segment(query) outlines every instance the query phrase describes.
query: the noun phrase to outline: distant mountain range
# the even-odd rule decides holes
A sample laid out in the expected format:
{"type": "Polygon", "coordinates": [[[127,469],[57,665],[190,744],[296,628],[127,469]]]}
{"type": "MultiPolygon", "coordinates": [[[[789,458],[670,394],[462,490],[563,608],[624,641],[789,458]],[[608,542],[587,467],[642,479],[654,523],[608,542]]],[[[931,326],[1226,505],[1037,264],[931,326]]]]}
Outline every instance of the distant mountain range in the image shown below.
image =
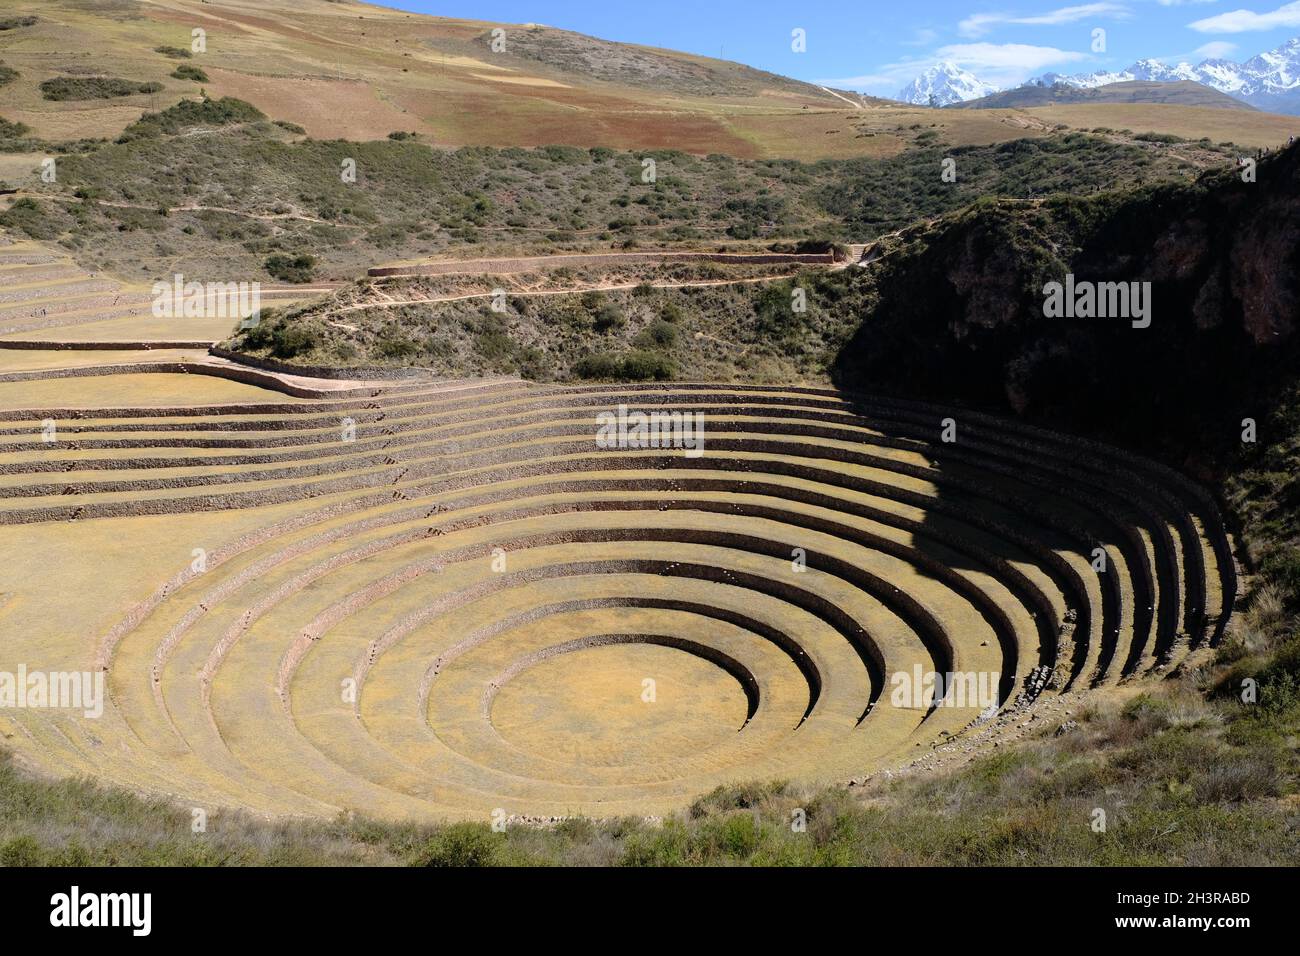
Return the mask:
{"type": "MultiPolygon", "coordinates": [[[[1262,110],[1300,115],[1300,36],[1239,64],[1225,59],[1208,59],[1194,66],[1184,62],[1171,67],[1155,59],[1141,59],[1123,71],[1104,71],[1071,75],[1047,73],[1030,81],[1020,88],[1062,86],[1074,89],[1093,89],[1118,83],[1197,83],[1262,110]]],[[[988,96],[999,89],[951,63],[944,62],[929,69],[900,92],[899,99],[912,104],[942,106],[969,102],[988,96]]]]}

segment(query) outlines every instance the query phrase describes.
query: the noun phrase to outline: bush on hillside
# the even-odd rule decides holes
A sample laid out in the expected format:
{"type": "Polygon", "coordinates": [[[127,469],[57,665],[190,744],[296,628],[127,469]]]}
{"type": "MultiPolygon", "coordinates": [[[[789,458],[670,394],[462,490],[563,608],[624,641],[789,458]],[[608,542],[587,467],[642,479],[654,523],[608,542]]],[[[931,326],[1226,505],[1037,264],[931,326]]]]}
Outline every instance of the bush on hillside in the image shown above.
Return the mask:
{"type": "Polygon", "coordinates": [[[187,64],[181,64],[170,74],[174,79],[189,80],[196,82],[209,82],[210,78],[203,70],[195,66],[187,64]]]}
{"type": "Polygon", "coordinates": [[[265,114],[247,102],[235,98],[227,97],[215,100],[205,97],[199,100],[183,100],[168,109],[154,113],[146,113],[135,123],[128,126],[117,140],[119,144],[161,135],[174,134],[188,127],[197,126],[221,126],[266,120],[265,114]]]}
{"type": "Polygon", "coordinates": [[[55,101],[109,99],[163,91],[162,84],[155,82],[139,82],[111,77],[58,77],[42,82],[39,87],[46,100],[55,101]]]}
{"type": "Polygon", "coordinates": [[[573,365],[573,374],[580,379],[611,379],[633,381],[662,381],[672,379],[676,374],[676,365],[666,356],[648,351],[635,351],[621,357],[599,354],[584,357],[573,365]]]}
{"type": "Polygon", "coordinates": [[[499,847],[504,841],[504,836],[494,832],[484,824],[462,822],[448,825],[431,838],[413,854],[410,862],[412,866],[433,867],[484,867],[492,864],[499,847]]]}
{"type": "Polygon", "coordinates": [[[45,206],[37,200],[29,197],[18,199],[7,211],[0,213],[0,226],[21,232],[36,240],[46,241],[58,238],[59,232],[45,206]]]}
{"type": "Polygon", "coordinates": [[[268,257],[264,264],[265,271],[273,277],[287,283],[303,283],[310,282],[314,276],[316,261],[314,256],[302,254],[292,256],[284,254],[276,254],[268,257]]]}

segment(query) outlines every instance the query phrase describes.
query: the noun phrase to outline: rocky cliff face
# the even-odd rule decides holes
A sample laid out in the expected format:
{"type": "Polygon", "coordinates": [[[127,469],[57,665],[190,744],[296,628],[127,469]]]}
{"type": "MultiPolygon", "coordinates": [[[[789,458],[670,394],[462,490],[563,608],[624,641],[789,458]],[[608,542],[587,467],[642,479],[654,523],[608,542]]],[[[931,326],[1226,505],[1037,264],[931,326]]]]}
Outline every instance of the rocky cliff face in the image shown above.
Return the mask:
{"type": "Polygon", "coordinates": [[[882,258],[877,268],[878,303],[838,359],[840,383],[867,390],[891,390],[1008,409],[1032,419],[1144,445],[1156,440],[1176,455],[1207,462],[1216,457],[1216,448],[1239,438],[1240,419],[1268,404],[1269,397],[1300,373],[1300,171],[1299,145],[1259,161],[1255,182],[1244,182],[1238,168],[1207,175],[1193,185],[1036,202],[987,201],[907,237],[903,247],[882,258]],[[1064,281],[1069,274],[1080,289],[1087,283],[1149,283],[1151,325],[1140,329],[1125,316],[1050,317],[1044,309],[1046,283],[1064,281]]]}

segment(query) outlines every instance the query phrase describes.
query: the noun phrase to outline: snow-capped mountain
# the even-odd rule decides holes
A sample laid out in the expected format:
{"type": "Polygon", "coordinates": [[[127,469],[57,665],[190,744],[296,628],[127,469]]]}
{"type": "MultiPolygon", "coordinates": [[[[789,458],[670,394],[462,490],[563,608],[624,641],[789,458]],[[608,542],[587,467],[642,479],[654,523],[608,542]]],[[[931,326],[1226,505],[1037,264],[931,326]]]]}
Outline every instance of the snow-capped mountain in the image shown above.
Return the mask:
{"type": "Polygon", "coordinates": [[[941,106],[977,99],[997,91],[997,87],[982,81],[969,72],[950,62],[942,62],[929,69],[900,91],[898,98],[904,102],[920,105],[941,106]]]}
{"type": "Polygon", "coordinates": [[[1208,59],[1194,66],[1184,62],[1171,67],[1152,59],[1141,60],[1121,72],[1105,71],[1074,75],[1046,74],[1030,82],[1039,85],[1061,84],[1077,88],[1088,88],[1129,81],[1170,82],[1188,80],[1199,83],[1265,110],[1300,114],[1300,38],[1293,38],[1274,50],[1262,53],[1242,63],[1221,59],[1208,59]]]}
{"type": "Polygon", "coordinates": [[[1260,92],[1278,92],[1300,88],[1300,37],[1293,38],[1274,50],[1259,54],[1242,64],[1242,70],[1256,79],[1261,86],[1260,92]]]}
{"type": "MultiPolygon", "coordinates": [[[[1197,82],[1263,110],[1300,115],[1300,36],[1276,48],[1239,63],[1224,59],[1208,59],[1194,66],[1185,62],[1170,66],[1151,58],[1142,59],[1123,70],[1069,75],[1046,73],[1025,85],[1051,86],[1057,84],[1083,89],[1123,82],[1197,82]]],[[[920,105],[945,106],[974,100],[998,91],[999,87],[985,82],[951,62],[943,62],[929,69],[901,91],[897,97],[904,102],[920,105]]]]}
{"type": "Polygon", "coordinates": [[[1200,81],[1195,69],[1187,63],[1181,63],[1174,67],[1169,67],[1155,59],[1141,59],[1123,71],[1100,71],[1086,74],[1066,75],[1048,73],[1032,81],[1035,85],[1050,85],[1059,84],[1077,88],[1093,88],[1114,83],[1139,81],[1150,82],[1200,81]]]}

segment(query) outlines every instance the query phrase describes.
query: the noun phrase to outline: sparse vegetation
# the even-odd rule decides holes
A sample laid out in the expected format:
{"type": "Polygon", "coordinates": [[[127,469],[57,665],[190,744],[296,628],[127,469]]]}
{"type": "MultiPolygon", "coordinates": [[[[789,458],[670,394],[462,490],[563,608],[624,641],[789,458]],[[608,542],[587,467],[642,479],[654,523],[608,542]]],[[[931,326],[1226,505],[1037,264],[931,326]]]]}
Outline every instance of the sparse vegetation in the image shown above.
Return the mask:
{"type": "Polygon", "coordinates": [[[119,139],[117,144],[128,144],[161,136],[175,134],[186,128],[200,126],[217,126],[264,121],[266,117],[252,105],[240,100],[228,97],[217,100],[204,97],[199,100],[184,100],[169,108],[157,113],[146,113],[135,123],[127,127],[119,139]]]}
{"type": "MultiPolygon", "coordinates": [[[[1206,162],[1224,158],[1198,145],[1142,147],[1082,135],[955,150],[963,172],[957,184],[937,190],[929,173],[950,150],[937,146],[917,148],[893,158],[800,163],[791,161],[743,161],[665,151],[638,153],[568,148],[438,150],[408,138],[365,143],[303,139],[285,141],[284,131],[303,137],[302,126],[268,123],[260,111],[236,99],[183,101],[160,114],[147,114],[91,160],[65,163],[59,179],[70,189],[96,187],[106,201],[175,208],[203,195],[208,203],[258,216],[283,208],[303,215],[277,223],[284,247],[314,254],[326,270],[352,275],[380,260],[415,258],[473,246],[487,253],[624,248],[634,239],[643,248],[684,245],[706,249],[728,244],[808,250],[840,249],[845,241],[865,241],[917,220],[952,211],[984,193],[1022,198],[1064,190],[1083,195],[1135,179],[1184,181],[1206,162]],[[356,161],[366,188],[352,188],[336,172],[347,159],[356,161]],[[195,126],[227,127],[219,134],[200,137],[176,135],[195,126]],[[657,162],[658,182],[641,182],[643,159],[657,162]],[[251,184],[243,172],[252,163],[263,173],[251,184]]],[[[233,244],[190,215],[172,217],[163,231],[187,270],[201,272],[219,258],[226,268],[253,270],[273,251],[247,234],[233,244]]],[[[107,260],[127,269],[153,252],[138,233],[118,233],[102,208],[77,224],[78,240],[98,244],[107,260]]]]}
{"type": "Polygon", "coordinates": [[[314,276],[316,261],[314,257],[306,254],[293,255],[277,254],[268,258],[264,264],[265,271],[273,277],[285,282],[294,283],[306,283],[311,281],[314,276]]]}
{"type": "Polygon", "coordinates": [[[9,142],[26,136],[31,130],[25,124],[12,122],[0,117],[0,142],[9,142]]]}
{"type": "Polygon", "coordinates": [[[641,350],[621,355],[595,355],[583,357],[576,362],[573,368],[574,374],[581,379],[619,380],[630,381],[663,381],[675,377],[676,371],[672,360],[664,356],[641,350]]]}
{"type": "Polygon", "coordinates": [[[195,66],[187,64],[181,64],[170,74],[173,78],[198,82],[209,82],[210,78],[203,70],[195,66]]]}
{"type": "Polygon", "coordinates": [[[0,226],[14,230],[33,239],[42,240],[53,240],[59,235],[59,219],[51,214],[50,209],[38,200],[30,197],[23,197],[14,202],[8,209],[0,213],[0,226]]]}
{"type": "Polygon", "coordinates": [[[53,101],[107,99],[160,92],[164,87],[158,82],[139,82],[110,77],[59,77],[41,82],[39,86],[45,99],[53,101]]]}

